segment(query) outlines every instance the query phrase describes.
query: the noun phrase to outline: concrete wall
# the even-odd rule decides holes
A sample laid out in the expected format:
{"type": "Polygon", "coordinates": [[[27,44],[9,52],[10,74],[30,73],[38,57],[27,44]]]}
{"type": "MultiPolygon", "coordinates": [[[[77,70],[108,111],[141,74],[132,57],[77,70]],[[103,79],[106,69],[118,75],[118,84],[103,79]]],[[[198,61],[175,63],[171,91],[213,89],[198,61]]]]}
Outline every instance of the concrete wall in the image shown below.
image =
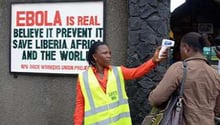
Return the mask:
{"type": "MultiPolygon", "coordinates": [[[[10,36],[9,32],[10,26],[10,2],[24,2],[27,0],[0,0],[0,63],[1,61],[0,70],[0,125],[73,125],[72,114],[74,110],[75,97],[76,75],[46,75],[34,74],[13,74],[9,73],[9,67],[10,49],[9,45],[10,41],[10,36]]],[[[126,59],[127,39],[128,38],[127,31],[128,18],[127,5],[127,0],[106,0],[105,17],[105,21],[106,25],[105,29],[106,33],[106,42],[111,46],[113,59],[112,63],[115,65],[125,64],[126,59]]],[[[44,0],[29,0],[35,2],[46,1],[44,0]]]]}

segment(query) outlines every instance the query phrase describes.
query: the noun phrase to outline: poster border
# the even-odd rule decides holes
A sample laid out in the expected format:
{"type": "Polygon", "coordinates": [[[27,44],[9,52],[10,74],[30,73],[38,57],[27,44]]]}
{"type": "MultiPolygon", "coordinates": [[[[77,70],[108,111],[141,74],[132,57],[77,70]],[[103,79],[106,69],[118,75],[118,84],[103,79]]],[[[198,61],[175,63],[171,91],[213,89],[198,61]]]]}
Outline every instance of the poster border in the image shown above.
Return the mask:
{"type": "Polygon", "coordinates": [[[11,35],[12,25],[12,17],[11,19],[12,13],[12,9],[13,7],[11,6],[18,4],[42,4],[46,3],[44,4],[51,3],[74,3],[78,2],[82,3],[91,2],[102,2],[103,6],[103,23],[102,21],[103,25],[103,42],[106,42],[106,31],[105,29],[106,25],[105,21],[106,23],[106,1],[104,0],[88,0],[80,1],[82,0],[77,0],[75,1],[46,1],[38,2],[40,1],[28,2],[11,2],[10,5],[10,13],[9,18],[10,22],[9,31],[9,73],[15,74],[14,75],[14,77],[17,77],[17,74],[31,74],[35,75],[39,74],[40,76],[40,74],[45,75],[56,75],[54,76],[61,75],[79,75],[76,73],[66,73],[50,72],[26,72],[12,71],[11,62],[12,64],[11,60],[12,56],[11,58],[11,43],[12,45],[11,39],[12,41],[11,37],[12,33],[11,35]]]}

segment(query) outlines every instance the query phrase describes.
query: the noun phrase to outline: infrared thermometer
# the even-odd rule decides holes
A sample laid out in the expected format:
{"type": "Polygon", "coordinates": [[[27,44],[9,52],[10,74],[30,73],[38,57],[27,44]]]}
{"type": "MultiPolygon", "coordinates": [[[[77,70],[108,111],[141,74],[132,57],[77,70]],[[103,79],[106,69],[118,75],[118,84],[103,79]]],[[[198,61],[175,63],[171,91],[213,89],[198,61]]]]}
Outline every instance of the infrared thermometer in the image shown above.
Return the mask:
{"type": "Polygon", "coordinates": [[[175,41],[167,39],[163,39],[162,42],[161,48],[159,52],[159,58],[161,58],[163,53],[167,50],[165,49],[167,49],[174,46],[175,42],[175,41]]]}

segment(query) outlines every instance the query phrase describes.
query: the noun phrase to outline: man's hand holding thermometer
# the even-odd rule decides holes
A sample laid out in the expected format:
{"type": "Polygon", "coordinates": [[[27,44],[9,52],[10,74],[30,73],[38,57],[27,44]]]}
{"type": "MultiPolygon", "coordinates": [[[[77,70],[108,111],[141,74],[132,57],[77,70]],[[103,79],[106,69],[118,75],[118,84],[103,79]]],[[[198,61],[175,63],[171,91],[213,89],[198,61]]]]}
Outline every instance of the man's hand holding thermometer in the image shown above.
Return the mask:
{"type": "Polygon", "coordinates": [[[159,58],[162,58],[162,54],[168,49],[171,47],[173,47],[175,43],[175,41],[167,39],[163,39],[162,42],[161,48],[159,54],[159,58]]]}

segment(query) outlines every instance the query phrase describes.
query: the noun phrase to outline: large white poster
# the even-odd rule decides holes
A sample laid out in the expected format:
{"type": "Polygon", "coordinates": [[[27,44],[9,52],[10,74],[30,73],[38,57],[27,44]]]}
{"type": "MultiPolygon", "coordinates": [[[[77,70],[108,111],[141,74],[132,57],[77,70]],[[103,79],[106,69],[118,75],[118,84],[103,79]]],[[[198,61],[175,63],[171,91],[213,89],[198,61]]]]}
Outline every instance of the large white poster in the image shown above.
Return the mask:
{"type": "Polygon", "coordinates": [[[39,73],[73,74],[76,74],[83,71],[88,68],[88,64],[86,60],[86,55],[92,43],[99,41],[103,41],[104,14],[103,1],[91,1],[85,2],[68,2],[46,3],[16,3],[11,5],[11,39],[10,43],[11,51],[11,72],[39,73]]]}

